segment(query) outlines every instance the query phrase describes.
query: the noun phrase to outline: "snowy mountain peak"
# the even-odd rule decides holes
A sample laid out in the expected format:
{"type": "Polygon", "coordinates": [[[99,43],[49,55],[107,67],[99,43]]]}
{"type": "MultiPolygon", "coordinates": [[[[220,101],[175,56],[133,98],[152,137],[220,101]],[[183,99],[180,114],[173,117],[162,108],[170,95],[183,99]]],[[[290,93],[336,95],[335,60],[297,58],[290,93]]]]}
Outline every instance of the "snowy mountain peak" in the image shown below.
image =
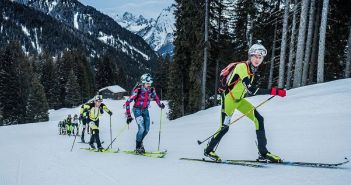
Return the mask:
{"type": "Polygon", "coordinates": [[[125,12],[122,16],[123,17],[119,17],[118,13],[116,16],[116,20],[121,21],[132,23],[145,24],[149,23],[148,22],[148,20],[141,15],[137,16],[129,12],[125,12]]]}
{"type": "Polygon", "coordinates": [[[136,19],[136,18],[133,14],[129,12],[125,12],[123,15],[123,19],[127,21],[132,21],[136,19]]]}
{"type": "Polygon", "coordinates": [[[175,18],[174,16],[175,6],[173,5],[162,10],[160,14],[156,20],[152,18],[148,20],[141,15],[137,16],[129,12],[125,12],[121,18],[119,15],[113,16],[118,23],[123,27],[136,34],[140,36],[156,51],[161,55],[165,55],[168,53],[173,56],[173,38],[174,40],[173,34],[175,30],[175,18]]]}

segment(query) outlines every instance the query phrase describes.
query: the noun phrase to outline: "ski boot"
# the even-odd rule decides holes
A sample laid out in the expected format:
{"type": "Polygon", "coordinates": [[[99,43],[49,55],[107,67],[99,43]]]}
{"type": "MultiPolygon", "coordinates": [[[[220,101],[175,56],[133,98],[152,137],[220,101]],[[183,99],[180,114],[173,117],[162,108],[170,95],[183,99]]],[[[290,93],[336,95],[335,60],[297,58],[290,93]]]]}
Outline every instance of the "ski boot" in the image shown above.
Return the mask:
{"type": "Polygon", "coordinates": [[[136,145],[135,153],[138,154],[142,155],[145,154],[145,150],[143,146],[142,142],[138,142],[137,140],[136,145]]]}
{"type": "Polygon", "coordinates": [[[145,150],[141,149],[143,148],[139,148],[135,150],[135,153],[141,155],[145,154],[145,150]]]}
{"type": "Polygon", "coordinates": [[[97,151],[99,152],[103,152],[104,148],[102,147],[98,147],[97,151]]]}
{"type": "Polygon", "coordinates": [[[143,153],[145,153],[145,149],[142,141],[141,144],[140,149],[141,149],[143,153]]]}
{"type": "Polygon", "coordinates": [[[89,144],[91,148],[92,149],[96,149],[96,148],[93,143],[89,143],[89,144]]]}
{"type": "Polygon", "coordinates": [[[259,161],[264,162],[277,163],[281,163],[282,161],[282,159],[277,155],[273,154],[269,152],[264,155],[260,155],[258,159],[256,160],[259,161]]]}
{"type": "Polygon", "coordinates": [[[219,162],[221,162],[222,161],[220,157],[214,152],[216,151],[207,151],[205,148],[204,153],[204,154],[207,158],[208,157],[213,160],[219,162]]]}

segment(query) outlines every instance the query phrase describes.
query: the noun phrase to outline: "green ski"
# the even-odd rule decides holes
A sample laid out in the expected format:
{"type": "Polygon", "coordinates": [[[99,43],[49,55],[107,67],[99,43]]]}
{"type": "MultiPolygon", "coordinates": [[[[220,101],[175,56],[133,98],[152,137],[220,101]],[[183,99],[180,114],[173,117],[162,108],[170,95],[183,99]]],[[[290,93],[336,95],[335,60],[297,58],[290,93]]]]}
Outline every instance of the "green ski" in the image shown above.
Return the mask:
{"type": "Polygon", "coordinates": [[[98,151],[98,149],[88,148],[80,148],[80,149],[93,152],[108,153],[118,153],[119,151],[119,150],[105,149],[101,150],[103,151],[98,151]]]}
{"type": "Polygon", "coordinates": [[[124,150],[126,151],[121,151],[126,154],[130,154],[144,156],[154,158],[164,158],[166,156],[167,152],[168,151],[147,151],[143,154],[136,153],[134,150],[124,150]]]}

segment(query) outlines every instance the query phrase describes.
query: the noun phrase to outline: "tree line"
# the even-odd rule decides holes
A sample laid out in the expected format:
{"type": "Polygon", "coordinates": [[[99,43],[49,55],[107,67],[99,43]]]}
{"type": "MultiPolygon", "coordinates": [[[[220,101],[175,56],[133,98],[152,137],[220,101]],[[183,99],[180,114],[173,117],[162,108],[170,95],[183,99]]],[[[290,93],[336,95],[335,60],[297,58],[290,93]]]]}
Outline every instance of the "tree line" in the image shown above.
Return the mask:
{"type": "Polygon", "coordinates": [[[36,122],[47,121],[49,117],[48,109],[58,109],[64,107],[75,107],[89,100],[96,94],[97,90],[103,87],[117,84],[123,87],[128,87],[125,76],[124,70],[116,64],[112,57],[107,54],[98,58],[90,58],[80,49],[67,49],[58,56],[53,57],[45,52],[40,55],[26,55],[23,51],[19,42],[11,42],[0,49],[0,125],[17,124],[32,122],[36,122]]]}

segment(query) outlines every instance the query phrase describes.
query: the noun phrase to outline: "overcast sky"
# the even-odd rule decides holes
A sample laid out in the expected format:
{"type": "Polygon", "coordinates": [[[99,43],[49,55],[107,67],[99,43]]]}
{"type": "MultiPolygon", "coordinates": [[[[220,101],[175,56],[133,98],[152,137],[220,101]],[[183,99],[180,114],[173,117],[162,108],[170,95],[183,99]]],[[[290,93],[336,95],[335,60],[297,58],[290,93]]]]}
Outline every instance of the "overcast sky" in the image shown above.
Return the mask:
{"type": "Polygon", "coordinates": [[[85,5],[89,5],[96,8],[98,10],[105,13],[117,13],[120,15],[127,11],[137,15],[142,15],[147,18],[157,18],[157,17],[163,9],[169,6],[174,3],[175,3],[174,0],[78,0],[85,5]]]}

